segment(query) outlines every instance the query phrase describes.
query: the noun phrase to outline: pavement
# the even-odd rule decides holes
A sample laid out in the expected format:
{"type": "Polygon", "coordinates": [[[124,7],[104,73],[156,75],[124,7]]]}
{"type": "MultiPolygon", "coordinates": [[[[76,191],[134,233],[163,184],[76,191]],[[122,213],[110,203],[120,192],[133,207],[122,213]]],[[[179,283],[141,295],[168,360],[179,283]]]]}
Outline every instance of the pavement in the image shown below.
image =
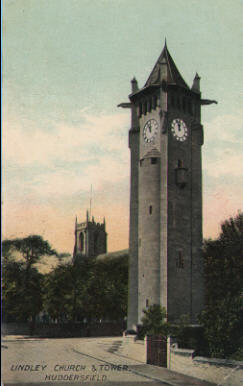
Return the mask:
{"type": "Polygon", "coordinates": [[[196,378],[174,372],[166,368],[151,365],[147,364],[141,364],[143,365],[129,366],[129,370],[133,372],[138,375],[150,378],[151,379],[162,382],[165,384],[173,386],[205,386],[216,385],[216,384],[205,381],[200,380],[196,378]]]}
{"type": "MultiPolygon", "coordinates": [[[[16,343],[26,341],[27,345],[32,343],[36,345],[37,352],[41,354],[41,346],[44,354],[48,357],[48,353],[52,354],[48,349],[48,352],[43,349],[46,347],[39,344],[43,339],[43,345],[50,345],[52,340],[56,345],[55,351],[63,352],[67,357],[73,354],[82,354],[77,358],[86,358],[92,363],[115,365],[127,365],[128,371],[127,375],[120,373],[121,377],[113,378],[112,376],[109,382],[103,384],[118,386],[129,385],[151,385],[192,386],[208,386],[216,384],[200,380],[196,378],[174,372],[166,368],[147,364],[129,358],[125,358],[118,350],[114,350],[114,342],[117,343],[118,337],[114,338],[109,337],[105,338],[71,339],[60,340],[44,339],[39,337],[19,336],[5,336],[2,342],[2,349],[7,349],[7,344],[12,341],[17,349],[16,343]],[[134,382],[135,378],[139,381],[134,382]]],[[[43,385],[47,386],[50,383],[44,382],[36,382],[37,380],[32,385],[43,385]]],[[[95,382],[85,382],[87,386],[99,384],[95,382]]],[[[9,386],[13,384],[9,378],[8,382],[3,384],[9,386]]],[[[33,382],[30,378],[27,385],[30,386],[33,382]]],[[[24,382],[18,385],[27,384],[24,382]]],[[[73,384],[69,382],[68,386],[73,384]]]]}

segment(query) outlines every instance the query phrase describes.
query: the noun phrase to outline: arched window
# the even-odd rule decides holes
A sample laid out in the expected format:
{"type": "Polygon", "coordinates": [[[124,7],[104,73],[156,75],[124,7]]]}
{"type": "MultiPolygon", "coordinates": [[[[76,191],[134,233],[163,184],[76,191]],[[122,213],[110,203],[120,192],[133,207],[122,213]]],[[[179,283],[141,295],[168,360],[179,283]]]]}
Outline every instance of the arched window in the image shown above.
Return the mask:
{"type": "Polygon", "coordinates": [[[98,242],[99,237],[99,233],[97,232],[95,232],[94,235],[94,255],[97,255],[99,251],[99,240],[98,242]]]}
{"type": "Polygon", "coordinates": [[[147,102],[146,100],[143,104],[143,111],[146,116],[147,113],[147,102]]]}
{"type": "Polygon", "coordinates": [[[157,97],[155,94],[153,97],[153,109],[156,109],[157,105],[157,97]]]}
{"type": "Polygon", "coordinates": [[[79,237],[80,241],[80,250],[83,251],[84,249],[84,234],[82,233],[81,232],[79,237]]]}
{"type": "Polygon", "coordinates": [[[148,101],[148,111],[151,112],[152,108],[152,98],[150,97],[148,101]]]}
{"type": "Polygon", "coordinates": [[[179,250],[176,264],[177,268],[179,268],[183,269],[184,267],[184,259],[181,251],[180,252],[179,250]]]}

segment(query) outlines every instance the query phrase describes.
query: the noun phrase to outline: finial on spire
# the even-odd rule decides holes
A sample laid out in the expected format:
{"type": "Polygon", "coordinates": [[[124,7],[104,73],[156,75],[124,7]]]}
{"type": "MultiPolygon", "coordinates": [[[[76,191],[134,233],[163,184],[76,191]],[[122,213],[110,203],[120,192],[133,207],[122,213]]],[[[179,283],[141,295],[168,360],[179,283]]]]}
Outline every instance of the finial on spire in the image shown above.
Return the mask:
{"type": "Polygon", "coordinates": [[[164,47],[167,48],[167,40],[165,36],[165,40],[164,47]]]}
{"type": "Polygon", "coordinates": [[[87,209],[86,214],[86,221],[88,224],[89,220],[89,211],[87,209]]]}
{"type": "Polygon", "coordinates": [[[135,77],[135,75],[131,81],[132,92],[136,92],[138,90],[138,86],[137,81],[135,77]]]}
{"type": "Polygon", "coordinates": [[[191,90],[197,93],[200,93],[200,78],[198,74],[197,72],[194,78],[193,84],[191,89],[193,89],[191,90]]]}

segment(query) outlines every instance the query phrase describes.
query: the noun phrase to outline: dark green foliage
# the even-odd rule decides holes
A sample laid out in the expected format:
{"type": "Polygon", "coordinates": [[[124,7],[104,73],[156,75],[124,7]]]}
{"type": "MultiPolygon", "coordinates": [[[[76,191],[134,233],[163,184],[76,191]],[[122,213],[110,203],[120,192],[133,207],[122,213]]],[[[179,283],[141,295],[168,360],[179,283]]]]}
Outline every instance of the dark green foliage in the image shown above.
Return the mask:
{"type": "Polygon", "coordinates": [[[121,320],[126,316],[127,306],[128,263],[126,256],[112,260],[103,260],[99,261],[82,259],[74,264],[66,264],[60,265],[45,277],[44,296],[44,305],[45,309],[53,319],[72,321],[80,321],[85,317],[88,321],[93,320],[107,319],[112,320],[121,320]]]}
{"type": "Polygon", "coordinates": [[[60,265],[51,272],[45,276],[44,285],[44,308],[53,319],[57,319],[59,322],[66,321],[74,321],[81,320],[88,312],[87,308],[89,307],[86,294],[87,290],[87,285],[90,279],[92,263],[85,260],[76,264],[69,263],[60,265]]]}
{"type": "Polygon", "coordinates": [[[42,286],[42,276],[35,268],[31,267],[26,270],[24,263],[4,259],[3,264],[2,296],[3,300],[3,314],[4,320],[26,321],[31,318],[33,320],[40,311],[42,307],[42,300],[41,296],[42,286]]]}
{"type": "Polygon", "coordinates": [[[222,358],[231,357],[237,352],[241,351],[243,344],[242,334],[243,330],[243,213],[239,213],[235,218],[231,218],[223,223],[221,227],[222,231],[218,239],[205,241],[204,246],[206,299],[206,306],[200,317],[200,323],[203,324],[209,348],[209,355],[222,358]]]}
{"type": "Polygon", "coordinates": [[[151,305],[148,309],[144,309],[143,311],[144,315],[142,318],[142,325],[140,331],[140,335],[151,335],[156,336],[158,335],[167,336],[171,333],[172,329],[172,327],[167,321],[167,316],[165,308],[163,308],[159,305],[157,304],[153,304],[155,305],[151,305]]]}
{"type": "Polygon", "coordinates": [[[22,239],[4,240],[2,244],[3,264],[3,281],[2,285],[3,299],[3,315],[5,320],[19,320],[26,321],[31,319],[31,333],[33,333],[36,315],[42,310],[42,283],[43,277],[33,266],[40,258],[42,256],[56,254],[47,241],[44,241],[42,237],[37,235],[33,235],[22,239]],[[19,262],[14,260],[14,252],[18,251],[22,255],[23,261],[19,262]]]}

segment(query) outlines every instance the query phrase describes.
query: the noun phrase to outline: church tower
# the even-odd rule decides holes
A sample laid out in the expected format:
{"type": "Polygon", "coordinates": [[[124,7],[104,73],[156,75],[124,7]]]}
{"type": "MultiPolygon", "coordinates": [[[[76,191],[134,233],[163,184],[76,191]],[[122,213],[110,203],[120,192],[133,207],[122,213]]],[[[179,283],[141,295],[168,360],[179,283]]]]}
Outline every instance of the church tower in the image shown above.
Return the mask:
{"type": "Polygon", "coordinates": [[[102,223],[96,223],[93,216],[91,221],[89,217],[89,213],[87,210],[86,215],[86,221],[78,223],[76,216],[75,227],[75,242],[73,256],[73,262],[74,262],[81,258],[94,258],[99,255],[107,252],[107,238],[105,218],[102,223]]]}
{"type": "Polygon", "coordinates": [[[129,107],[131,111],[131,128],[129,132],[129,145],[131,153],[130,208],[130,230],[129,253],[130,257],[129,280],[128,329],[134,329],[141,321],[144,309],[154,304],[160,304],[167,309],[169,321],[176,322],[184,313],[189,316],[191,323],[196,323],[198,313],[202,310],[203,298],[202,222],[202,181],[201,148],[203,144],[203,128],[201,124],[201,105],[214,102],[201,99],[199,76],[196,74],[192,88],[185,83],[172,58],[166,44],[143,88],[138,89],[136,78],[132,80],[132,92],[130,96],[130,103],[122,103],[120,107],[129,107]]]}

